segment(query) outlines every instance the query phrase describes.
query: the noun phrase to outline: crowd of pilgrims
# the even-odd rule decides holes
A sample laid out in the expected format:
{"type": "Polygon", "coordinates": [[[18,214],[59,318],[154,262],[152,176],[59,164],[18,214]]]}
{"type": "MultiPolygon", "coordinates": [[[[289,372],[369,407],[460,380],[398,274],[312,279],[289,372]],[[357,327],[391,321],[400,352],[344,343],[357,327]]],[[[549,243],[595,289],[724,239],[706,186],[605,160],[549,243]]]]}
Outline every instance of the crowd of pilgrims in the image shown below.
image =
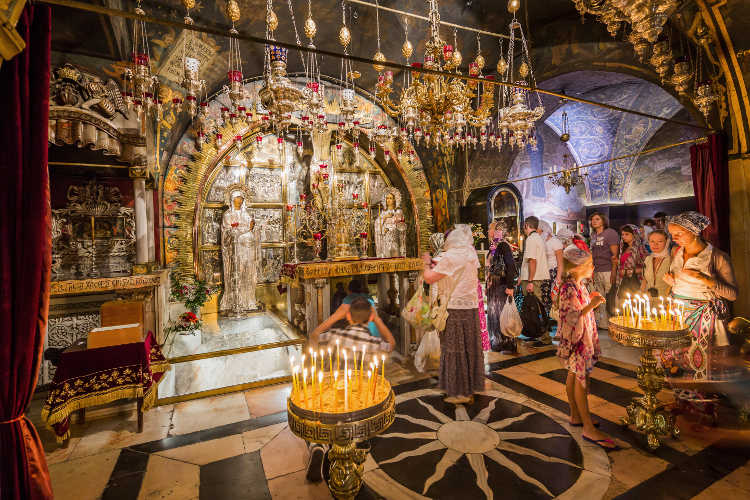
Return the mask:
{"type": "MultiPolygon", "coordinates": [[[[711,222],[705,215],[690,211],[670,218],[661,212],[637,225],[626,224],[617,231],[610,227],[607,215],[599,211],[589,217],[590,237],[586,238],[563,227],[555,234],[549,224],[532,216],[525,219],[523,227],[525,236],[522,249],[513,248],[505,219],[497,218],[488,228],[490,248],[487,260],[486,308],[478,270],[480,266],[470,225],[459,224],[445,234],[432,235],[432,253],[423,254],[424,280],[449,300],[447,325],[440,335],[439,388],[445,392],[448,403],[473,404],[473,394],[484,392],[484,352],[491,350],[507,355],[517,354],[519,340],[534,348],[544,348],[556,341],[559,361],[569,371],[566,386],[571,411],[570,424],[583,427],[583,437],[608,450],[617,449],[616,445],[598,430],[598,422],[591,420],[588,410],[589,377],[600,354],[599,333],[608,330],[609,317],[605,298],[622,297],[627,293],[684,301],[684,325],[692,333],[692,346],[683,349],[665,350],[655,353],[669,380],[683,382],[673,385],[677,405],[712,415],[714,407],[706,394],[689,388],[691,380],[705,380],[712,377],[710,349],[729,345],[726,329],[727,302],[737,299],[737,286],[730,257],[706,241],[700,234],[711,222]],[[505,330],[501,317],[505,308],[516,306],[520,312],[527,302],[538,306],[541,332],[529,338],[505,330]]],[[[530,317],[522,313],[520,317],[523,322],[530,317]]]]}

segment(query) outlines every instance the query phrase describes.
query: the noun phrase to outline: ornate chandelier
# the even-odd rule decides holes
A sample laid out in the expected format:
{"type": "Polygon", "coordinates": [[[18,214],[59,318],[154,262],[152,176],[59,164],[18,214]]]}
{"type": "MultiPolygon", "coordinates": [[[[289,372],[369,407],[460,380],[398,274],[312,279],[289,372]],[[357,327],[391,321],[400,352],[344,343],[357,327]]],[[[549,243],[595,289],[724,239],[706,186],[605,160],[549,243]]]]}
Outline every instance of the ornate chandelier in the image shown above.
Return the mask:
{"type": "MultiPolygon", "coordinates": [[[[541,104],[541,99],[537,93],[538,106],[532,109],[528,90],[520,87],[510,87],[504,86],[502,92],[502,103],[498,109],[498,135],[491,134],[490,139],[499,149],[506,142],[511,146],[522,146],[528,143],[532,148],[536,150],[536,122],[544,113],[544,108],[541,104]]],[[[523,60],[518,71],[521,79],[513,82],[518,85],[528,86],[526,78],[530,77],[532,89],[536,84],[529,55],[527,41],[520,24],[517,20],[515,14],[520,6],[519,2],[510,1],[508,5],[509,11],[515,15],[510,25],[510,39],[507,57],[507,61],[502,59],[498,64],[498,71],[501,75],[504,82],[511,82],[514,77],[514,66],[515,32],[519,31],[522,44],[522,56],[523,60]]]]}
{"type": "MultiPolygon", "coordinates": [[[[379,76],[376,95],[388,115],[401,118],[417,142],[422,136],[427,144],[452,146],[477,141],[468,127],[486,127],[494,104],[494,77],[488,75],[486,84],[430,74],[422,74],[415,71],[407,72],[398,103],[391,99],[393,73],[376,64],[375,69],[383,73],[379,76]],[[478,98],[478,106],[474,110],[471,102],[478,98]]],[[[428,0],[430,5],[429,23],[430,27],[430,38],[426,45],[423,63],[415,62],[410,66],[448,72],[454,71],[459,74],[457,68],[461,61],[461,54],[440,37],[440,19],[437,0],[428,0]]],[[[480,76],[484,60],[480,55],[469,66],[469,75],[480,76]]],[[[403,55],[410,54],[411,43],[406,42],[403,55]]],[[[381,61],[386,59],[379,50],[374,59],[381,61]]],[[[406,135],[406,129],[393,131],[396,136],[406,135]]],[[[378,26],[378,48],[380,39],[378,26]]]]}
{"type": "Polygon", "coordinates": [[[556,165],[552,167],[552,173],[548,177],[553,184],[565,188],[566,194],[570,194],[571,188],[584,181],[584,179],[589,173],[580,174],[579,168],[575,162],[570,162],[571,154],[563,154],[563,165],[561,170],[558,170],[556,165]]]}
{"type": "MultiPolygon", "coordinates": [[[[607,25],[607,29],[614,37],[624,22],[629,22],[632,26],[633,31],[641,36],[631,36],[630,41],[635,45],[642,39],[654,43],[662,31],[668,17],[667,12],[678,4],[678,0],[572,0],[580,14],[595,14],[599,20],[607,25]]],[[[642,51],[637,51],[640,57],[642,51]]]]}
{"type": "MultiPolygon", "coordinates": [[[[141,121],[141,115],[146,115],[155,104],[157,116],[161,113],[162,104],[160,99],[154,97],[155,88],[158,83],[157,77],[151,74],[148,38],[144,20],[136,19],[133,24],[132,68],[125,69],[125,89],[122,94],[124,100],[128,107],[134,111],[138,120],[141,121]]],[[[145,17],[145,12],[141,9],[139,0],[134,12],[145,17]]]]}
{"type": "MultiPolygon", "coordinates": [[[[296,110],[302,97],[302,92],[296,88],[286,76],[288,49],[272,45],[266,45],[265,50],[264,75],[264,84],[258,93],[262,105],[268,112],[267,126],[272,127],[279,136],[291,124],[292,118],[291,114],[296,110]]],[[[266,37],[270,40],[275,40],[273,32],[278,26],[278,20],[273,11],[272,1],[268,0],[266,22],[267,26],[266,37]]],[[[315,34],[314,22],[310,33],[315,34]]],[[[306,31],[308,29],[309,18],[306,24],[306,31]]]]}
{"type": "MultiPolygon", "coordinates": [[[[205,80],[200,80],[199,75],[200,63],[197,57],[190,57],[195,55],[196,46],[195,33],[191,30],[186,30],[183,40],[183,54],[182,58],[183,72],[183,78],[180,83],[182,87],[186,90],[184,102],[178,98],[172,99],[177,111],[186,111],[192,119],[198,112],[198,105],[197,98],[205,94],[206,88],[206,84],[205,80]]],[[[190,15],[190,11],[195,5],[195,0],[181,0],[187,11],[183,21],[188,24],[193,26],[194,22],[190,15]]],[[[208,115],[208,103],[203,100],[200,107],[201,117],[204,118],[208,115]]]]}

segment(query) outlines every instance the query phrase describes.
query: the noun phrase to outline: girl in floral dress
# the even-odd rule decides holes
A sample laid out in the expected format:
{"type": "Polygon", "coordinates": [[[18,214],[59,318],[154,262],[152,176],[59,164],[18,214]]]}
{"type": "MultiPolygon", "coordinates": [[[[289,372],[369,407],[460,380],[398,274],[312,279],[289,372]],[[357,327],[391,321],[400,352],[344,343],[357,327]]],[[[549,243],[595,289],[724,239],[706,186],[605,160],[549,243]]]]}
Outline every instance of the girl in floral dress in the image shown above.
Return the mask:
{"type": "Polygon", "coordinates": [[[598,422],[592,421],[589,411],[587,396],[589,388],[589,376],[598,358],[601,354],[594,312],[595,308],[604,302],[604,298],[596,292],[590,297],[586,288],[581,282],[586,278],[591,278],[594,270],[592,257],[589,253],[578,248],[570,248],[564,251],[562,283],[558,299],[559,303],[559,312],[558,333],[559,343],[557,353],[562,365],[569,371],[566,383],[567,394],[571,410],[570,426],[583,427],[583,439],[596,444],[609,451],[620,449],[597,428],[598,422]]]}

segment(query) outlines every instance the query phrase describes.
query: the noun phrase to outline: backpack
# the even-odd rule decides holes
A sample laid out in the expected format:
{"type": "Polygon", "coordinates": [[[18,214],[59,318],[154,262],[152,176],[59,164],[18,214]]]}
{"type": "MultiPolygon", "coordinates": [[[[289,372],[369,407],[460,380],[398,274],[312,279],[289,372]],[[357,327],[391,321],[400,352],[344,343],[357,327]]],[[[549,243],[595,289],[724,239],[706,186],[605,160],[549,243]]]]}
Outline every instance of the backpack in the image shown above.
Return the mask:
{"type": "Polygon", "coordinates": [[[547,329],[548,325],[548,321],[546,313],[539,300],[534,294],[526,294],[524,298],[520,313],[521,320],[523,327],[521,334],[526,337],[535,339],[541,337],[547,329]]]}

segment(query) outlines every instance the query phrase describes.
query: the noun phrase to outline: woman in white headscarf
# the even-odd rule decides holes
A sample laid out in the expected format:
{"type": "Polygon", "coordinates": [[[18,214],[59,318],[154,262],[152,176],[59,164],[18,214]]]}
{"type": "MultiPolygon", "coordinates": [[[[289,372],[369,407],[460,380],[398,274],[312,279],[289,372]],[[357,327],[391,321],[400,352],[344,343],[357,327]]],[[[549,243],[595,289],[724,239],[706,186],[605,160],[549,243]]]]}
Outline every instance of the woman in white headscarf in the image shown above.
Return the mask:
{"type": "Polygon", "coordinates": [[[478,296],[477,291],[479,262],[473,243],[473,235],[470,227],[464,224],[460,224],[447,234],[443,251],[434,261],[427,252],[422,257],[424,265],[424,281],[429,284],[437,283],[437,292],[440,297],[448,298],[448,317],[445,331],[441,332],[441,350],[439,380],[439,388],[447,393],[446,402],[453,403],[473,403],[473,394],[484,391],[484,361],[478,312],[478,296]]]}

